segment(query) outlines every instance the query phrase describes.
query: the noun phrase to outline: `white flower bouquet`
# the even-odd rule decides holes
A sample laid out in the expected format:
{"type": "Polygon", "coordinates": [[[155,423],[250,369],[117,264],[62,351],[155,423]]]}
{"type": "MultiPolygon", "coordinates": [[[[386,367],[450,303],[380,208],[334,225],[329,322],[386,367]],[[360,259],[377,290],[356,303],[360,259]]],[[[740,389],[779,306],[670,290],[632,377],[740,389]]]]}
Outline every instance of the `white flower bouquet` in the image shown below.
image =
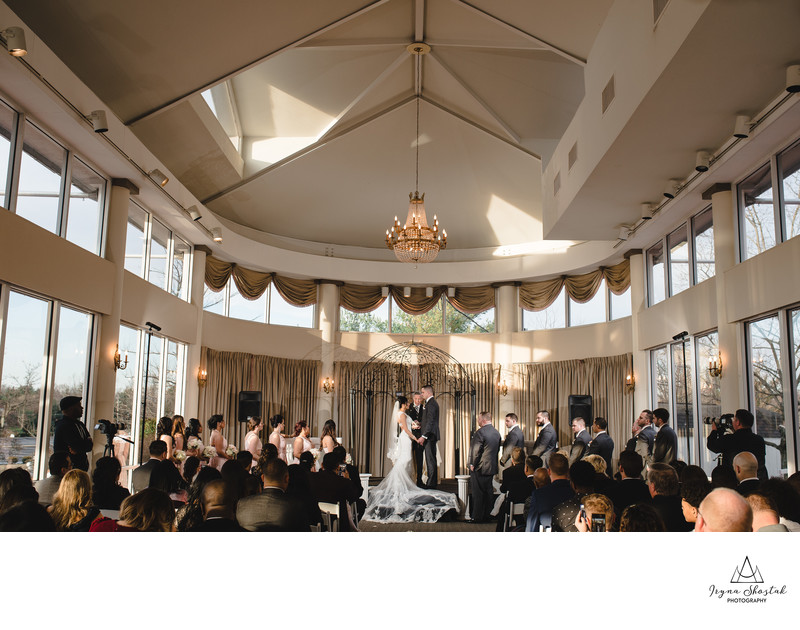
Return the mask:
{"type": "Polygon", "coordinates": [[[353,465],[353,460],[351,454],[348,453],[346,457],[345,462],[348,465],[353,465]]]}
{"type": "Polygon", "coordinates": [[[309,450],[313,456],[315,461],[318,461],[319,459],[320,454],[320,450],[317,448],[313,448],[309,450]]]}
{"type": "Polygon", "coordinates": [[[181,462],[186,460],[187,456],[185,451],[183,450],[176,450],[173,454],[174,459],[181,462]]]}
{"type": "Polygon", "coordinates": [[[187,450],[191,450],[202,451],[204,446],[201,440],[197,437],[192,437],[188,438],[187,445],[187,450]]]}
{"type": "Polygon", "coordinates": [[[216,457],[217,457],[217,453],[216,448],[212,445],[210,445],[203,448],[203,456],[210,459],[216,457]]]}
{"type": "Polygon", "coordinates": [[[226,456],[230,459],[231,459],[235,458],[238,452],[238,448],[236,446],[232,445],[228,445],[228,446],[225,451],[226,456]]]}

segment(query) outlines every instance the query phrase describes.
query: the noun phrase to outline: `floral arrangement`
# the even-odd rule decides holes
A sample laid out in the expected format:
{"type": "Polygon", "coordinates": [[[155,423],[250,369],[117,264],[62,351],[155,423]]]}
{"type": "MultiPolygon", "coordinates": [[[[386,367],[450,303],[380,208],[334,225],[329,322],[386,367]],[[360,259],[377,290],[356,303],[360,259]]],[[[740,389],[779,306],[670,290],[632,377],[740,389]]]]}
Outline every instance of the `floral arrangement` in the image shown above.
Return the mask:
{"type": "Polygon", "coordinates": [[[202,441],[197,437],[193,436],[188,439],[187,446],[187,450],[194,450],[201,451],[204,447],[202,441]]]}
{"type": "Polygon", "coordinates": [[[238,453],[238,449],[236,446],[232,445],[228,445],[228,446],[225,451],[226,456],[231,459],[235,458],[237,453],[238,453]]]}
{"type": "Polygon", "coordinates": [[[315,461],[318,461],[320,454],[320,450],[317,448],[313,448],[309,450],[313,456],[315,461]]]}
{"type": "Polygon", "coordinates": [[[175,450],[173,454],[174,459],[178,461],[182,461],[186,460],[187,456],[185,451],[183,450],[175,450]]]}
{"type": "Polygon", "coordinates": [[[351,454],[348,453],[345,459],[345,463],[348,465],[353,465],[353,460],[351,454]]]}
{"type": "Polygon", "coordinates": [[[212,445],[208,445],[210,446],[206,446],[203,450],[203,456],[210,459],[216,457],[217,457],[217,453],[216,448],[212,445]]]}

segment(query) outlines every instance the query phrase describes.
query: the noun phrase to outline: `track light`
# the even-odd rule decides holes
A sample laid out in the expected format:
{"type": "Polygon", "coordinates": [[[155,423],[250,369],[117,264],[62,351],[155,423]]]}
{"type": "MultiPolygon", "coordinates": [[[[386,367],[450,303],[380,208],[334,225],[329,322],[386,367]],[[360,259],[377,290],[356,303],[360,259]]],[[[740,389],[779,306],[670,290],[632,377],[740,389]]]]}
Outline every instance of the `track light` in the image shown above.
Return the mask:
{"type": "Polygon", "coordinates": [[[455,297],[456,289],[455,287],[448,287],[447,290],[447,295],[450,299],[451,298],[455,297]]]}
{"type": "Polygon", "coordinates": [[[733,136],[741,139],[748,138],[750,134],[751,126],[751,122],[748,116],[744,115],[736,115],[735,126],[733,136]]]}
{"type": "Polygon", "coordinates": [[[785,88],[787,92],[792,93],[800,92],[800,65],[792,65],[787,67],[786,72],[786,84],[785,88]]]}
{"type": "Polygon", "coordinates": [[[411,287],[409,286],[407,286],[403,288],[403,295],[406,299],[407,298],[411,297],[411,287]]]}
{"type": "Polygon", "coordinates": [[[148,174],[148,176],[158,183],[162,188],[168,183],[169,179],[165,174],[158,169],[152,169],[148,174]]]}
{"type": "Polygon", "coordinates": [[[624,225],[620,227],[619,232],[618,239],[622,241],[626,241],[629,237],[631,232],[630,226],[624,225]]]}
{"type": "Polygon", "coordinates": [[[677,194],[679,190],[680,185],[680,181],[676,179],[670,179],[665,189],[663,194],[665,198],[669,199],[673,199],[677,194]]]}
{"type": "Polygon", "coordinates": [[[198,210],[196,205],[193,205],[187,209],[187,212],[193,221],[197,221],[201,219],[202,218],[198,210]]]}
{"type": "Polygon", "coordinates": [[[9,27],[0,32],[5,40],[6,42],[6,47],[10,55],[19,57],[27,54],[27,49],[24,31],[21,27],[9,27]]]}
{"type": "Polygon", "coordinates": [[[211,229],[211,232],[213,240],[218,243],[222,242],[222,232],[221,228],[217,227],[211,229]]]}
{"type": "Polygon", "coordinates": [[[652,204],[648,203],[640,203],[641,215],[641,220],[646,221],[652,219],[652,204]]]}
{"type": "Polygon", "coordinates": [[[701,150],[697,152],[696,157],[696,161],[695,170],[698,172],[704,172],[708,171],[710,164],[711,156],[709,152],[701,150]]]}
{"type": "Polygon", "coordinates": [[[426,297],[431,298],[433,294],[433,287],[429,287],[426,287],[425,292],[426,297]]]}
{"type": "Polygon", "coordinates": [[[108,131],[108,127],[107,118],[105,110],[93,110],[87,119],[92,123],[94,132],[97,133],[104,133],[108,131]]]}
{"type": "Polygon", "coordinates": [[[389,296],[389,287],[387,286],[382,286],[381,289],[381,295],[384,299],[385,298],[389,296]]]}

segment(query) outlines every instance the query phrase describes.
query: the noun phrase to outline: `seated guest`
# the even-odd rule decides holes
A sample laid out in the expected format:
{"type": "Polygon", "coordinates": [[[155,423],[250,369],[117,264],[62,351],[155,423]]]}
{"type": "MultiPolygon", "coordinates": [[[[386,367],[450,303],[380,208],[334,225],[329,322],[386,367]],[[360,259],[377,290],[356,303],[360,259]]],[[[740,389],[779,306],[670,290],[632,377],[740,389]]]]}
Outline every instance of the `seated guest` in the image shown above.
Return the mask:
{"type": "Polygon", "coordinates": [[[665,530],[663,522],[658,514],[652,506],[647,503],[637,503],[626,507],[622,513],[619,530],[621,532],[664,532],[665,530]]]}
{"type": "Polygon", "coordinates": [[[363,493],[363,486],[360,477],[358,466],[346,463],[347,455],[346,449],[342,446],[337,444],[332,451],[339,459],[339,467],[344,466],[350,480],[353,484],[359,494],[355,502],[358,514],[360,520],[366,509],[366,501],[361,496],[363,493]]]}
{"type": "Polygon", "coordinates": [[[697,512],[702,501],[712,489],[710,482],[709,482],[703,469],[697,466],[691,465],[685,468],[682,475],[680,486],[680,493],[683,516],[687,523],[693,524],[696,522],[697,512]]]}
{"type": "Polygon", "coordinates": [[[215,479],[221,479],[221,473],[215,468],[207,466],[200,470],[189,490],[186,504],[179,508],[175,516],[175,524],[177,531],[186,531],[198,525],[202,522],[202,508],[201,503],[202,491],[206,484],[215,479]]]}
{"type": "MultiPolygon", "coordinates": [[[[242,450],[237,453],[234,461],[240,464],[245,471],[245,472],[249,472],[254,465],[254,461],[257,463],[257,459],[254,460],[253,455],[250,451],[246,450],[242,450]]],[[[260,453],[263,449],[259,449],[260,453]]]]}
{"type": "Polygon", "coordinates": [[[574,532],[578,531],[575,525],[575,521],[586,496],[592,492],[596,472],[592,464],[585,460],[581,460],[574,463],[569,470],[569,477],[571,486],[575,494],[570,498],[553,508],[552,531],[565,531],[574,532]]]}
{"type": "Polygon", "coordinates": [[[312,472],[316,472],[316,469],[314,455],[310,452],[303,452],[298,461],[300,465],[304,467],[307,471],[312,472]]]}
{"type": "Polygon", "coordinates": [[[312,494],[310,484],[309,477],[311,473],[299,464],[293,464],[288,467],[289,481],[286,491],[286,495],[298,501],[303,505],[306,516],[306,521],[309,526],[316,526],[322,522],[322,518],[318,503],[312,494]]]}
{"type": "Polygon", "coordinates": [[[31,500],[38,501],[39,497],[37,492],[34,487],[30,474],[23,468],[8,468],[0,474],[0,514],[10,509],[20,503],[31,500]]]}
{"type": "Polygon", "coordinates": [[[677,473],[679,479],[681,479],[683,472],[688,466],[683,460],[676,459],[666,463],[669,463],[677,473]]]}
{"type": "Polygon", "coordinates": [[[157,489],[168,494],[177,508],[186,503],[188,494],[185,486],[185,482],[172,461],[166,459],[157,462],[151,473],[149,487],[157,489]]]}
{"type": "Polygon", "coordinates": [[[130,496],[130,492],[119,484],[119,479],[121,472],[121,465],[118,459],[114,457],[106,456],[97,460],[92,476],[93,485],[92,492],[94,505],[100,509],[119,510],[122,502],[126,497],[130,496]]]}
{"type": "Polygon", "coordinates": [[[737,491],[727,488],[716,488],[709,493],[700,505],[695,526],[695,532],[751,532],[753,519],[752,511],[746,500],[737,491]]]}
{"type": "Polygon", "coordinates": [[[237,460],[228,460],[223,465],[221,469],[222,480],[228,483],[235,495],[235,502],[247,495],[248,490],[247,479],[250,476],[248,470],[247,472],[237,460]]]}
{"type": "Polygon", "coordinates": [[[175,513],[171,500],[167,494],[154,488],[147,488],[126,498],[121,505],[120,516],[119,520],[113,520],[105,517],[97,519],[92,525],[89,531],[96,532],[131,531],[148,532],[167,532],[172,531],[172,525],[175,513]]]}
{"type": "Polygon", "coordinates": [[[167,444],[161,440],[155,440],[149,444],[150,459],[132,471],[132,488],[134,493],[149,487],[150,483],[150,476],[153,470],[159,462],[166,459],[167,453],[167,444]]]}
{"type": "Polygon", "coordinates": [[[541,528],[550,528],[552,523],[552,512],[555,507],[568,499],[574,494],[569,481],[569,459],[562,453],[558,452],[551,455],[548,468],[549,475],[551,482],[543,487],[533,491],[528,514],[525,531],[530,532],[539,532],[541,528]]]}
{"type": "Polygon", "coordinates": [[[682,532],[691,531],[691,525],[684,519],[679,490],[679,480],[673,467],[663,463],[654,463],[649,466],[648,473],[648,487],[651,497],[651,504],[664,522],[665,530],[669,532],[682,532]]]}
{"type": "Polygon", "coordinates": [[[592,465],[595,473],[593,483],[593,492],[599,494],[603,494],[610,497],[616,485],[614,481],[609,477],[606,460],[598,454],[591,454],[584,457],[582,461],[586,461],[592,465]]]}
{"type": "Polygon", "coordinates": [[[800,493],[800,471],[794,473],[787,478],[787,482],[791,485],[800,493]]]}
{"type": "Polygon", "coordinates": [[[0,532],[56,532],[55,526],[44,505],[31,499],[17,504],[13,507],[0,514],[0,532]]]}
{"type": "MultiPolygon", "coordinates": [[[[268,443],[262,448],[262,453],[258,460],[255,473],[260,476],[262,467],[269,461],[279,456],[278,451],[274,444],[268,443]]],[[[308,455],[313,459],[313,455],[309,452],[308,455]]]]}
{"type": "MultiPolygon", "coordinates": [[[[534,469],[530,471],[530,476],[526,474],[528,469],[525,463],[524,449],[518,446],[512,448],[510,457],[511,465],[502,471],[502,480],[500,488],[500,493],[508,493],[508,497],[503,500],[497,515],[497,531],[503,531],[504,525],[509,508],[509,504],[524,504],[530,497],[534,489],[533,476],[534,469]]],[[[516,525],[522,525],[523,515],[514,516],[516,525]]],[[[529,456],[536,458],[541,466],[541,458],[537,456],[529,456]]]]}
{"type": "MultiPolygon", "coordinates": [[[[212,481],[205,485],[201,497],[201,508],[203,516],[203,522],[188,531],[194,532],[236,532],[246,531],[236,522],[236,514],[237,494],[234,488],[222,479],[212,481]]],[[[236,462],[228,461],[223,466],[230,464],[237,465],[236,462]]]]}
{"type": "Polygon", "coordinates": [[[67,472],[72,469],[72,463],[68,452],[64,451],[57,451],[50,456],[49,463],[49,469],[50,475],[46,478],[36,482],[35,486],[39,496],[39,503],[45,506],[50,505],[64,475],[67,472]]]}
{"type": "Polygon", "coordinates": [[[620,453],[618,463],[620,478],[612,492],[611,497],[615,507],[615,513],[619,518],[625,508],[636,503],[650,503],[651,499],[649,490],[641,475],[643,468],[643,461],[641,455],[634,450],[627,450],[620,453]]]}
{"type": "Polygon", "coordinates": [[[58,531],[88,531],[93,521],[100,516],[100,510],[93,505],[91,479],[85,471],[78,469],[73,469],[65,474],[49,509],[51,517],[58,531]]]}
{"type": "Polygon", "coordinates": [[[735,489],[741,494],[746,497],[752,493],[758,491],[760,481],[757,475],[758,467],[758,462],[755,455],[747,451],[742,451],[735,456],[733,460],[733,468],[739,483],[735,489]]]}
{"type": "Polygon", "coordinates": [[[289,482],[288,467],[282,459],[275,457],[264,465],[262,471],[263,489],[261,493],[239,500],[236,510],[236,517],[240,525],[248,531],[309,531],[308,517],[302,503],[293,497],[287,496],[286,492],[289,482]]]}
{"type": "Polygon", "coordinates": [[[614,523],[615,516],[613,503],[609,498],[604,495],[598,494],[590,494],[584,497],[584,514],[578,511],[574,523],[577,531],[581,532],[598,531],[604,531],[608,532],[612,530],[614,523]],[[605,529],[598,529],[598,525],[594,525],[595,520],[595,516],[600,517],[602,525],[605,529]]]}
{"type": "Polygon", "coordinates": [[[738,480],[732,467],[728,466],[718,465],[711,471],[711,480],[712,488],[718,488],[722,487],[726,488],[735,489],[738,485],[738,480]]]}
{"type": "Polygon", "coordinates": [[[777,478],[771,478],[761,484],[759,488],[759,493],[764,495],[773,501],[778,511],[780,519],[780,523],[784,524],[790,531],[796,532],[800,531],[800,493],[788,481],[777,478]]]}
{"type": "Polygon", "coordinates": [[[200,468],[200,459],[195,456],[188,456],[183,464],[182,476],[187,488],[190,487],[200,468]]]}
{"type": "MultiPolygon", "coordinates": [[[[340,477],[338,473],[339,461],[337,455],[331,452],[326,454],[323,458],[322,468],[318,473],[310,475],[311,492],[318,502],[334,503],[339,505],[341,515],[347,512],[347,504],[359,498],[360,494],[355,485],[349,479],[349,475],[345,469],[340,477]]],[[[350,530],[349,519],[340,518],[340,531],[346,531],[350,530]]]]}
{"type": "Polygon", "coordinates": [[[787,532],[791,531],[784,524],[780,523],[780,518],[775,503],[763,494],[755,493],[750,493],[746,499],[753,513],[753,521],[752,528],[754,532],[787,532]]]}

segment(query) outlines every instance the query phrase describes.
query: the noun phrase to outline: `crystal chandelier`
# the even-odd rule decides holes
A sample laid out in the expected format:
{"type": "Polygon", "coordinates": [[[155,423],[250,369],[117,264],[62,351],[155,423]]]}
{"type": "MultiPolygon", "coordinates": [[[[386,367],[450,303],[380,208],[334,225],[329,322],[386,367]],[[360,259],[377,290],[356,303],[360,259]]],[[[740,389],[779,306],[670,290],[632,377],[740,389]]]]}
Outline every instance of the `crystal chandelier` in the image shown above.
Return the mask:
{"type": "MultiPolygon", "coordinates": [[[[409,194],[410,201],[406,222],[402,226],[396,216],[391,230],[386,230],[386,244],[388,248],[393,249],[398,261],[410,263],[427,263],[433,261],[441,250],[446,248],[447,238],[446,231],[440,231],[437,217],[434,216],[433,226],[428,225],[424,204],[424,193],[420,196],[418,191],[419,167],[419,127],[420,97],[418,93],[416,101],[416,169],[415,192],[409,194]]],[[[417,56],[417,85],[421,91],[421,56],[430,51],[430,47],[422,43],[413,43],[408,48],[409,52],[417,56]]]]}

